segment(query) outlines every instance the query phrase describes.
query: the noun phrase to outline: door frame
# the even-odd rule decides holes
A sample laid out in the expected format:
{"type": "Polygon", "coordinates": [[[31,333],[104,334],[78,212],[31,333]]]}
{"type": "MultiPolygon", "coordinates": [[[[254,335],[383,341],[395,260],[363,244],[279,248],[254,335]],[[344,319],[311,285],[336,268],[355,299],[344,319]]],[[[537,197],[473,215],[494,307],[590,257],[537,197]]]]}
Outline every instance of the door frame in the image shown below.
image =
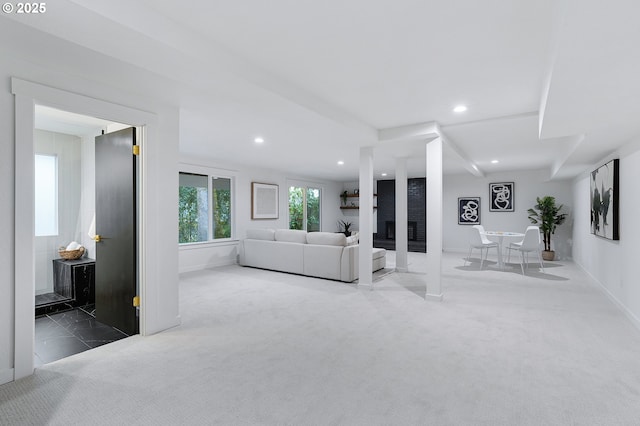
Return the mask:
{"type": "Polygon", "coordinates": [[[147,248],[145,244],[146,195],[148,166],[146,168],[147,159],[144,154],[146,142],[150,139],[154,139],[157,129],[157,116],[151,113],[30,82],[12,77],[11,82],[11,90],[15,100],[15,181],[14,290],[15,304],[14,357],[13,380],[34,374],[34,344],[35,322],[34,314],[35,280],[34,192],[34,140],[35,104],[43,105],[79,114],[92,116],[141,128],[140,149],[138,178],[140,182],[138,196],[138,269],[139,295],[141,299],[139,322],[140,334],[146,335],[146,296],[147,287],[146,272],[147,248]]]}

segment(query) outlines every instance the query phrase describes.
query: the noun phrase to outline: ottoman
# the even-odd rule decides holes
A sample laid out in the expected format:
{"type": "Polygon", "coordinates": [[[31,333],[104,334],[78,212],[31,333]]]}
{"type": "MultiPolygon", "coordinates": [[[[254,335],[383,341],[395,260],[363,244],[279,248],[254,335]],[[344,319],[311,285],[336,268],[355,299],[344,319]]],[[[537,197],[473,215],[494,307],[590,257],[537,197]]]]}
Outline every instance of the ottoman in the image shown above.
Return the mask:
{"type": "Polygon", "coordinates": [[[372,267],[373,265],[372,271],[376,271],[385,268],[386,264],[386,250],[382,248],[373,248],[372,257],[372,267]]]}

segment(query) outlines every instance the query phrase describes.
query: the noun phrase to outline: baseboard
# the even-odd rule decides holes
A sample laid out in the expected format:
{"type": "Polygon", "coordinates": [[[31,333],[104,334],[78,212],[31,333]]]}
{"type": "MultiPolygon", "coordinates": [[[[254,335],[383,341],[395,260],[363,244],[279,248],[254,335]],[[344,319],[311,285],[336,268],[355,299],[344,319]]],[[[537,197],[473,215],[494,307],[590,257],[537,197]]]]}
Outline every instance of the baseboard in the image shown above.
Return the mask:
{"type": "Polygon", "coordinates": [[[444,254],[445,253],[460,254],[464,254],[464,255],[468,254],[469,247],[466,248],[449,248],[443,249],[444,254]]]}
{"type": "Polygon", "coordinates": [[[0,370],[0,385],[14,381],[14,368],[10,368],[12,369],[0,370]]]}
{"type": "Polygon", "coordinates": [[[443,294],[431,294],[427,293],[425,296],[425,300],[436,301],[442,301],[443,299],[443,294]]]}
{"type": "Polygon", "coordinates": [[[357,284],[357,288],[360,288],[366,290],[374,290],[374,286],[373,282],[371,283],[362,283],[358,282],[357,284]]]}
{"type": "Polygon", "coordinates": [[[222,260],[215,262],[211,262],[203,264],[199,264],[187,267],[179,268],[179,273],[184,273],[198,271],[206,269],[215,268],[225,266],[233,265],[237,264],[236,257],[222,260]]]}
{"type": "Polygon", "coordinates": [[[598,286],[599,288],[618,309],[625,314],[625,315],[636,328],[640,331],[640,319],[632,312],[610,292],[608,288],[605,286],[587,270],[583,265],[579,263],[574,261],[574,263],[580,267],[598,286]]]}
{"type": "Polygon", "coordinates": [[[144,336],[150,336],[170,329],[181,325],[181,315],[176,315],[175,320],[170,322],[158,325],[157,327],[153,329],[149,329],[145,330],[144,336]]]}

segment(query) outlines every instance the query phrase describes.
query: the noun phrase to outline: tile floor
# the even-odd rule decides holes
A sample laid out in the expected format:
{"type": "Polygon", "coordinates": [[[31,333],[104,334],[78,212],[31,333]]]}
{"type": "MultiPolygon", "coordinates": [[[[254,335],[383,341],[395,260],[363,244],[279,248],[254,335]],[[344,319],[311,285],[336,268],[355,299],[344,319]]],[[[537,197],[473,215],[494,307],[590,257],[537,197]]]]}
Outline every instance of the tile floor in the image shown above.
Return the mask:
{"type": "Polygon", "coordinates": [[[123,338],[128,337],[124,332],[98,322],[89,312],[79,308],[73,310],[45,315],[35,319],[35,344],[34,365],[37,367],[123,338]]]}

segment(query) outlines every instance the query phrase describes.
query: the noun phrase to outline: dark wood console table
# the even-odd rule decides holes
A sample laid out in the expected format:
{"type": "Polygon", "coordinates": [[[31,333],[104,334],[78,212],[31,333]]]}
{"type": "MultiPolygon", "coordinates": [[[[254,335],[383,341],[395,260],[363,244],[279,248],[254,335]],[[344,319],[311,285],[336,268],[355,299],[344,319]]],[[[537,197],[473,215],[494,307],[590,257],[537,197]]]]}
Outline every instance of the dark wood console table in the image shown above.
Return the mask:
{"type": "Polygon", "coordinates": [[[95,259],[83,258],[76,260],[53,259],[54,288],[54,292],[73,301],[73,305],[77,307],[84,306],[95,303],[95,259]]]}

